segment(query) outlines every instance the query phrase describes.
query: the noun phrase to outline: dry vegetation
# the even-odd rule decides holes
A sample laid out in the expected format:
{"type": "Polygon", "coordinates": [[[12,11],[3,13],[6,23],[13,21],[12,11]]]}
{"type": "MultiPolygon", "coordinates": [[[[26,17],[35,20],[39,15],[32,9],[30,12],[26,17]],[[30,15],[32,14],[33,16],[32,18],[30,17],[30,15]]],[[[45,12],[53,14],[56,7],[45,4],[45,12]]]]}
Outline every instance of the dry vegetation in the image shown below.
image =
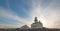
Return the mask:
{"type": "Polygon", "coordinates": [[[17,28],[15,29],[0,29],[0,31],[60,31],[60,29],[52,29],[44,28],[32,29],[23,29],[17,28]]]}

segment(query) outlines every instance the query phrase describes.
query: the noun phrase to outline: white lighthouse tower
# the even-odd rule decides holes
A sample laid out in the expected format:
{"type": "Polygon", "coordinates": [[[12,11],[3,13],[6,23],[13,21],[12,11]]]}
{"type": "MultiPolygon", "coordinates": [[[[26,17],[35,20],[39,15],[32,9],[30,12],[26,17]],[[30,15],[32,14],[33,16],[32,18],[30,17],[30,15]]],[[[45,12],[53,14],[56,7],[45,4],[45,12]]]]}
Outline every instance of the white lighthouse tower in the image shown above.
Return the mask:
{"type": "Polygon", "coordinates": [[[31,24],[31,28],[43,28],[43,24],[39,21],[38,21],[37,17],[35,17],[34,21],[35,22],[31,24]]]}

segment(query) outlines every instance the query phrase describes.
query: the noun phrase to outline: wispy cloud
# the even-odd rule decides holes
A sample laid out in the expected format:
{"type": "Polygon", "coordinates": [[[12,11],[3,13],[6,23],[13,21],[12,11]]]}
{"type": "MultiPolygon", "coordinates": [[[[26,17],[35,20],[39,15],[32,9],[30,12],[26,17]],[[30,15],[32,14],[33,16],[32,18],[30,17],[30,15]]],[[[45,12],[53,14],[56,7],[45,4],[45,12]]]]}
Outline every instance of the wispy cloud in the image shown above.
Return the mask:
{"type": "MultiPolygon", "coordinates": [[[[19,28],[22,25],[29,23],[26,19],[22,18],[16,14],[15,12],[11,11],[10,9],[7,9],[2,7],[0,8],[0,18],[3,17],[2,19],[0,19],[0,20],[3,20],[3,22],[6,21],[7,23],[10,23],[11,26],[13,26],[13,24],[16,26],[16,25],[20,25],[19,28]],[[5,20],[3,18],[5,18],[5,20]],[[11,23],[13,23],[12,25],[11,23]],[[10,21],[8,22],[8,21],[10,21]],[[16,22],[14,23],[14,22],[16,22]],[[8,21],[7,20],[8,20],[8,21]],[[11,22],[10,22],[11,21],[11,22]]],[[[5,23],[3,23],[4,25],[5,23]]],[[[7,25],[7,27],[9,26],[7,25]]],[[[17,27],[18,27],[18,26],[17,27]]]]}
{"type": "MultiPolygon", "coordinates": [[[[14,12],[11,9],[0,8],[0,17],[4,17],[4,18],[11,19],[11,20],[18,21],[18,23],[16,25],[18,25],[17,27],[20,27],[21,25],[23,25],[23,24],[28,24],[28,25],[32,23],[32,21],[33,21],[35,16],[38,17],[39,20],[42,22],[44,27],[47,27],[47,28],[60,28],[59,26],[60,26],[60,0],[46,0],[46,1],[45,0],[31,0],[32,1],[31,4],[26,4],[30,6],[30,9],[29,10],[30,10],[30,12],[26,11],[26,9],[25,8],[23,8],[23,11],[26,13],[31,16],[28,17],[27,18],[23,18],[19,16],[14,12]],[[19,23],[19,22],[21,22],[19,23]]],[[[9,20],[10,21],[10,20],[9,20]]],[[[13,25],[12,25],[13,26],[13,25]]],[[[15,25],[14,26],[15,26],[15,25]]]]}
{"type": "Polygon", "coordinates": [[[60,23],[57,23],[57,22],[60,22],[60,19],[59,18],[60,18],[60,9],[59,10],[60,6],[59,6],[60,5],[59,2],[60,0],[52,0],[50,2],[48,2],[48,0],[46,0],[46,2],[44,2],[45,0],[43,0],[43,1],[42,0],[33,0],[32,2],[33,2],[32,7],[33,9],[31,13],[31,17],[34,17],[37,16],[39,20],[40,19],[44,26],[44,27],[48,27],[48,28],[60,28],[59,25],[60,25],[60,23]],[[40,1],[42,1],[41,3],[40,1]],[[41,5],[43,5],[42,7],[41,5]],[[46,5],[48,5],[47,7],[46,5]],[[49,4],[46,4],[49,3],[49,4]],[[47,3],[46,2],[47,2],[47,3]],[[45,7],[46,6],[46,7],[45,7]]]}

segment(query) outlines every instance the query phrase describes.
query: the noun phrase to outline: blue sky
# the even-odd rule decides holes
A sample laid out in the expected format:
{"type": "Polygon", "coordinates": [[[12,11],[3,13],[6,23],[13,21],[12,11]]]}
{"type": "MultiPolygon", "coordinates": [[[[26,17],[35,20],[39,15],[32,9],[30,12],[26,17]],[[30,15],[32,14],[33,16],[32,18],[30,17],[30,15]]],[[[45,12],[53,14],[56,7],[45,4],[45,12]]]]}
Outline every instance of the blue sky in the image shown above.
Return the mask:
{"type": "Polygon", "coordinates": [[[29,7],[31,6],[28,6],[26,1],[25,0],[26,3],[23,2],[23,0],[0,0],[1,2],[0,1],[0,6],[1,6],[8,9],[12,9],[12,11],[13,11],[19,15],[19,16],[24,17],[28,16],[23,10],[23,9],[27,9],[25,10],[29,12],[29,7]]]}
{"type": "Polygon", "coordinates": [[[34,17],[38,17],[39,21],[40,19],[41,21],[42,22],[44,27],[51,28],[60,28],[59,25],[60,27],[60,0],[0,0],[0,26],[5,27],[5,26],[9,27],[19,27],[25,24],[29,25],[29,27],[32,22],[33,22],[34,18],[34,17]],[[56,24],[55,25],[55,23],[56,23],[56,24]],[[5,24],[5,25],[4,26],[4,24],[5,24]],[[18,26],[16,26],[16,25],[17,25],[18,26]]]}

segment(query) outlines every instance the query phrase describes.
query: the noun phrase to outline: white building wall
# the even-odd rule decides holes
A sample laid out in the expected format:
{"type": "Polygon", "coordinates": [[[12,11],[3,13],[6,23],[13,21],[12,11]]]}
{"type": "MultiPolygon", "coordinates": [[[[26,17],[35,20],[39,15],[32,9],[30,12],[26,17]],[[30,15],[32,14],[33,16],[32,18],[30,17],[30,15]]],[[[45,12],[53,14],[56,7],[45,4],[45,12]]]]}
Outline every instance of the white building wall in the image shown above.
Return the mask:
{"type": "Polygon", "coordinates": [[[31,25],[31,28],[42,28],[43,27],[41,23],[35,23],[31,25]]]}

